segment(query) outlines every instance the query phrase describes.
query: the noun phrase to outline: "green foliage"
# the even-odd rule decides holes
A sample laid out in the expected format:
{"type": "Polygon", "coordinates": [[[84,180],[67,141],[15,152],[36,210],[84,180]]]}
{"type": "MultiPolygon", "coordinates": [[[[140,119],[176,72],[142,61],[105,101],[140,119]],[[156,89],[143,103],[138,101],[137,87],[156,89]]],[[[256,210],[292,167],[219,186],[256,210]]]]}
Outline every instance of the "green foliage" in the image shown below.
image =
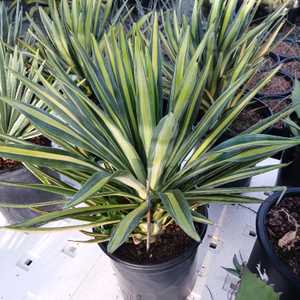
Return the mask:
{"type": "Polygon", "coordinates": [[[117,22],[121,16],[124,7],[116,10],[113,0],[104,1],[102,0],[93,0],[89,1],[83,0],[77,0],[71,1],[67,0],[55,1],[47,0],[48,6],[47,12],[44,8],[39,7],[39,12],[41,24],[37,23],[31,18],[31,31],[38,43],[38,47],[42,56],[46,58],[48,50],[56,53],[56,60],[60,60],[66,69],[71,68],[72,72],[81,77],[82,73],[79,62],[76,55],[76,50],[72,45],[71,41],[72,37],[76,39],[79,44],[90,53],[92,48],[92,41],[94,37],[98,43],[100,43],[108,26],[117,22]]]}
{"type": "MultiPolygon", "coordinates": [[[[254,203],[262,201],[254,197],[246,196],[244,192],[282,190],[278,187],[244,188],[224,188],[225,184],[270,171],[286,165],[260,167],[256,164],[277,152],[299,144],[299,139],[277,137],[261,134],[265,127],[270,126],[293,111],[294,107],[286,109],[281,113],[262,121],[238,136],[220,144],[218,140],[259,91],[265,86],[278,70],[274,70],[252,90],[241,94],[237,93],[251,77],[252,71],[238,71],[235,80],[221,90],[216,98],[201,117],[197,115],[207,89],[207,84],[215,73],[212,68],[215,53],[211,48],[211,30],[207,31],[196,46],[192,38],[193,27],[184,29],[177,51],[174,55],[174,67],[168,69],[169,63],[163,52],[166,40],[160,32],[158,15],[154,14],[149,25],[151,31],[143,32],[138,25],[134,26],[134,34],[128,35],[123,25],[111,26],[108,35],[104,34],[105,21],[98,24],[97,11],[94,6],[85,6],[88,14],[81,14],[77,9],[82,0],[73,0],[71,8],[65,0],[57,8],[54,3],[51,8],[51,18],[41,10],[42,23],[47,32],[45,36],[36,24],[32,23],[40,48],[47,59],[47,70],[55,80],[53,85],[46,72],[42,73],[37,64],[32,64],[35,79],[16,70],[11,72],[33,95],[48,107],[48,111],[43,110],[34,102],[13,101],[3,95],[0,102],[23,114],[39,132],[57,144],[58,148],[50,148],[30,144],[3,134],[4,142],[0,143],[0,156],[29,164],[42,183],[27,187],[68,196],[64,210],[45,213],[21,224],[9,225],[7,229],[32,231],[83,230],[91,239],[86,242],[109,241],[108,251],[112,252],[129,239],[139,241],[150,235],[161,233],[171,222],[175,222],[192,238],[200,240],[192,222],[211,223],[206,218],[197,212],[198,208],[212,202],[229,204],[236,203],[254,203]],[[36,226],[65,218],[70,218],[85,222],[79,225],[56,227],[40,227],[36,226]],[[75,188],[65,182],[44,174],[38,167],[46,167],[78,183],[81,188],[75,188]],[[83,78],[90,90],[86,95],[62,65],[62,61],[83,78]],[[149,211],[151,216],[150,232],[144,228],[149,211]],[[93,27],[97,28],[93,35],[82,36],[86,29],[89,34],[93,27]],[[96,227],[96,232],[85,231],[96,227]],[[231,103],[237,104],[229,109],[231,103]],[[77,18],[71,16],[72,11],[77,18]]],[[[36,203],[27,206],[33,208],[44,206],[36,203]]],[[[13,183],[14,187],[25,187],[23,183],[13,183]]],[[[100,12],[111,12],[106,6],[100,12]]],[[[8,181],[0,184],[8,186],[8,181]]]]}
{"type": "Polygon", "coordinates": [[[0,136],[7,135],[13,138],[29,139],[39,135],[38,131],[35,128],[24,115],[10,105],[11,102],[17,103],[30,104],[40,109],[45,109],[46,105],[38,99],[35,96],[23,83],[16,75],[16,74],[25,76],[35,84],[38,80],[38,76],[36,72],[39,66],[38,61],[38,57],[32,58],[29,66],[26,65],[27,61],[23,54],[19,53],[19,48],[15,47],[13,52],[9,51],[4,46],[0,45],[0,96],[6,99],[7,102],[0,102],[0,136]]]}
{"type": "Polygon", "coordinates": [[[1,1],[0,6],[0,38],[1,42],[2,42],[8,46],[14,46],[17,44],[18,40],[22,34],[23,28],[23,11],[19,4],[19,1],[16,2],[16,6],[13,10],[9,10],[6,5],[4,1],[1,1]]]}
{"type": "MultiPolygon", "coordinates": [[[[163,29],[161,34],[163,37],[163,44],[170,61],[166,66],[166,73],[171,72],[173,67],[181,45],[186,37],[184,37],[189,27],[191,28],[189,37],[192,41],[189,52],[193,54],[205,35],[209,35],[206,52],[199,61],[201,70],[209,65],[206,87],[202,101],[201,106],[205,111],[224,91],[233,86],[234,82],[241,76],[249,73],[251,78],[258,70],[265,56],[270,50],[283,23],[284,11],[284,7],[280,8],[270,15],[257,26],[252,26],[254,17],[260,1],[255,0],[243,1],[239,8],[239,0],[211,1],[211,5],[208,9],[206,1],[200,0],[196,0],[194,5],[191,23],[188,18],[173,11],[166,12],[163,17],[163,29]]],[[[236,96],[230,104],[232,107],[242,97],[242,93],[236,92],[236,96]]]]}
{"type": "Polygon", "coordinates": [[[236,297],[236,300],[252,300],[253,298],[254,293],[255,293],[255,297],[256,299],[265,300],[279,300],[279,294],[275,293],[272,287],[268,285],[262,280],[252,273],[246,268],[243,271],[239,290],[236,297]]]}

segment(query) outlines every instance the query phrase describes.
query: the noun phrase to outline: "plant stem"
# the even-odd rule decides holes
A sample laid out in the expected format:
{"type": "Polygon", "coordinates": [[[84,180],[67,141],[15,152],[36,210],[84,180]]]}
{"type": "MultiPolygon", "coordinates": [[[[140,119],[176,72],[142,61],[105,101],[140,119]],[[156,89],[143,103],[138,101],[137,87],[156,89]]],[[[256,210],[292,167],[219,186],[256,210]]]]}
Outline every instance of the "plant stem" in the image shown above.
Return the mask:
{"type": "Polygon", "coordinates": [[[150,190],[149,181],[147,181],[147,189],[146,187],[147,197],[148,208],[147,217],[147,232],[146,249],[147,253],[148,253],[150,249],[151,231],[151,203],[150,190]]]}

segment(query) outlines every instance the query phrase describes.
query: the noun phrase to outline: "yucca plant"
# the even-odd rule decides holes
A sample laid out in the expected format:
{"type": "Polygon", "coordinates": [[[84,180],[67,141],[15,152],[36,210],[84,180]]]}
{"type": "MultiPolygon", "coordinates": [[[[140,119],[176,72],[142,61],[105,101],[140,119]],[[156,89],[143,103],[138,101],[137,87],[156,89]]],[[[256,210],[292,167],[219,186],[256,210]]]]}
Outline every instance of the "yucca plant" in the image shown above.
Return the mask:
{"type": "Polygon", "coordinates": [[[105,1],[101,0],[77,0],[71,1],[67,0],[53,1],[47,1],[49,8],[47,12],[41,7],[39,7],[39,13],[41,24],[31,19],[31,26],[30,31],[38,43],[38,47],[40,51],[40,56],[47,57],[47,50],[57,54],[57,59],[61,61],[62,65],[73,73],[81,78],[82,72],[80,68],[75,49],[72,47],[71,38],[75,37],[82,47],[91,53],[92,41],[91,35],[100,43],[108,26],[117,22],[122,16],[124,9],[124,5],[119,8],[116,7],[113,0],[109,0],[105,1]]]}
{"type": "Polygon", "coordinates": [[[16,73],[27,77],[31,82],[36,83],[38,82],[38,77],[36,71],[37,67],[42,69],[38,62],[38,55],[30,59],[26,58],[19,50],[16,45],[13,52],[7,50],[6,46],[0,45],[0,93],[1,97],[5,97],[8,101],[7,103],[3,102],[0,103],[0,136],[5,135],[9,136],[12,138],[19,138],[23,140],[32,139],[40,134],[27,118],[13,107],[8,104],[11,102],[30,104],[42,109],[47,109],[47,105],[35,97],[34,93],[23,84],[16,75],[16,73]]]}
{"type": "MultiPolygon", "coordinates": [[[[76,85],[60,65],[51,65],[51,71],[60,85],[60,90],[50,85],[43,76],[39,76],[40,83],[34,82],[19,73],[14,73],[33,93],[51,108],[51,113],[43,111],[34,105],[10,101],[2,96],[2,101],[23,113],[42,134],[56,143],[59,149],[8,141],[0,144],[0,153],[3,157],[30,163],[40,167],[44,166],[68,177],[80,185],[78,189],[58,180],[43,184],[29,185],[18,183],[13,186],[38,189],[69,197],[64,210],[47,213],[22,223],[4,227],[8,229],[31,231],[83,230],[95,242],[109,241],[108,251],[113,252],[126,241],[147,239],[147,247],[171,223],[176,222],[189,237],[200,240],[193,222],[210,223],[197,209],[209,203],[252,203],[261,201],[243,193],[250,192],[281,189],[268,187],[252,188],[223,188],[224,184],[266,172],[282,166],[255,166],[259,162],[278,151],[299,144],[299,140],[263,135],[262,130],[292,112],[294,108],[289,108],[256,125],[243,134],[214,147],[216,141],[277,70],[273,72],[253,90],[242,96],[238,103],[233,109],[226,111],[225,107],[233,100],[237,90],[249,79],[250,71],[242,76],[214,101],[195,128],[194,126],[194,111],[209,79],[212,56],[203,70],[199,66],[199,62],[208,52],[210,33],[205,35],[193,55],[189,52],[190,30],[186,31],[176,59],[170,90],[163,92],[163,60],[157,15],[153,19],[151,43],[147,44],[143,35],[137,32],[134,38],[127,39],[123,26],[113,28],[118,34],[106,38],[104,48],[93,37],[91,47],[92,57],[75,36],[70,38],[71,45],[77,52],[86,80],[92,88],[93,100],[88,97],[76,85]],[[66,218],[85,221],[81,224],[58,227],[39,227],[35,226],[66,218]],[[86,231],[94,227],[96,232],[86,231]]],[[[36,203],[28,206],[36,209],[44,205],[36,203]]]]}
{"type": "MultiPolygon", "coordinates": [[[[284,6],[278,9],[264,20],[258,26],[253,26],[254,17],[261,1],[254,0],[246,1],[233,0],[219,1],[211,1],[210,9],[207,6],[207,1],[201,0],[196,0],[194,4],[193,13],[190,21],[186,16],[182,16],[174,11],[165,12],[162,19],[163,23],[162,35],[164,52],[168,57],[170,61],[165,67],[166,75],[169,71],[171,76],[166,76],[168,84],[172,75],[173,65],[175,61],[187,28],[191,26],[191,37],[192,43],[189,51],[193,54],[205,35],[209,33],[209,41],[206,49],[206,53],[202,58],[199,65],[201,69],[210,62],[210,68],[205,91],[202,107],[205,110],[229,87],[243,74],[251,71],[251,77],[257,72],[264,58],[268,53],[274,44],[275,39],[277,35],[284,23],[283,18],[285,14],[285,10],[284,6]]],[[[231,105],[232,107],[242,97],[242,93],[238,93],[231,105]]]]}
{"type": "Polygon", "coordinates": [[[23,11],[20,5],[20,1],[16,1],[16,6],[13,10],[9,10],[5,2],[1,0],[0,7],[0,40],[7,46],[13,47],[14,46],[18,43],[18,39],[20,38],[23,33],[23,11]]]}

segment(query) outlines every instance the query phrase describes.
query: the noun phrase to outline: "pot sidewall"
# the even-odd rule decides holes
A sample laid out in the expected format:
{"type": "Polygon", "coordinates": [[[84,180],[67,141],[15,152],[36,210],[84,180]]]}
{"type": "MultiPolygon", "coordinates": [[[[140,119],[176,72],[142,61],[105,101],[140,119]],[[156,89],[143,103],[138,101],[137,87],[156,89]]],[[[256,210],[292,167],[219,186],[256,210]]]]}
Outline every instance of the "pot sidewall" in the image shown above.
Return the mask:
{"type": "MultiPolygon", "coordinates": [[[[179,256],[166,262],[152,265],[143,265],[133,264],[122,260],[107,252],[106,245],[104,244],[99,244],[100,247],[105,254],[110,258],[118,280],[122,294],[125,300],[137,299],[150,300],[183,300],[190,294],[195,284],[197,277],[197,267],[199,258],[197,254],[200,243],[196,243],[179,256]]],[[[201,240],[203,241],[208,226],[203,224],[200,234],[201,240]]],[[[207,210],[205,207],[205,214],[207,217],[207,210]]]]}
{"type": "MultiPolygon", "coordinates": [[[[267,274],[269,277],[269,282],[275,285],[275,290],[283,293],[281,300],[291,300],[295,298],[289,298],[291,292],[294,296],[296,292],[299,297],[300,295],[300,280],[276,254],[268,237],[266,222],[266,217],[271,208],[275,205],[279,198],[281,193],[274,193],[269,197],[267,198],[261,206],[258,212],[256,221],[257,239],[256,244],[250,256],[249,263],[249,268],[254,272],[254,265],[261,264],[262,269],[265,269],[267,274]]],[[[286,195],[300,195],[300,188],[289,188],[286,195]]]]}
{"type": "MultiPolygon", "coordinates": [[[[47,202],[52,200],[56,200],[63,199],[63,197],[47,192],[30,189],[17,188],[5,186],[0,186],[0,202],[6,203],[19,204],[29,204],[34,203],[47,202]]],[[[3,172],[0,173],[0,181],[4,181],[29,184],[36,184],[40,183],[38,179],[31,174],[24,166],[15,170],[3,172]]],[[[6,220],[10,224],[16,224],[37,216],[39,213],[35,212],[30,209],[16,208],[0,208],[1,213],[3,214],[6,220]]],[[[41,208],[46,211],[56,210],[62,208],[58,205],[54,205],[41,208]]]]}

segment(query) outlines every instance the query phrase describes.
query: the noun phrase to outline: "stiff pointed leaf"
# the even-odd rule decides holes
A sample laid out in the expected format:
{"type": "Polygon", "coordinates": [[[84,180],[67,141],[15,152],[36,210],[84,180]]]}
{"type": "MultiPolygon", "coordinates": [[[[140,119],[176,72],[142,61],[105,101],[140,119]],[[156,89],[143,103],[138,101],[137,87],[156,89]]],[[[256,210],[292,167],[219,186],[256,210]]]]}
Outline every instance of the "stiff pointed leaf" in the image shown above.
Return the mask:
{"type": "Polygon", "coordinates": [[[300,101],[300,81],[296,78],[295,80],[293,93],[292,94],[292,100],[293,104],[298,105],[296,109],[295,110],[297,114],[298,118],[300,118],[300,105],[299,107],[300,101]]]}
{"type": "Polygon", "coordinates": [[[167,159],[170,154],[172,150],[174,139],[176,135],[177,131],[177,122],[173,114],[169,114],[160,121],[158,125],[155,129],[151,143],[149,158],[148,163],[148,179],[151,189],[156,190],[160,181],[161,176],[163,172],[167,159]]]}
{"type": "Polygon", "coordinates": [[[68,152],[60,149],[56,149],[47,147],[21,145],[15,146],[3,144],[0,144],[0,156],[11,159],[28,163],[32,163],[41,166],[58,168],[59,169],[65,169],[73,167],[78,168],[86,168],[94,170],[98,172],[101,168],[94,165],[78,156],[72,155],[68,152]]]}
{"type": "Polygon", "coordinates": [[[99,171],[92,175],[88,180],[82,187],[65,206],[67,208],[73,207],[83,202],[84,202],[96,193],[101,190],[103,186],[111,180],[114,176],[114,174],[111,174],[103,171],[99,171]]]}
{"type": "Polygon", "coordinates": [[[114,232],[113,233],[109,243],[108,244],[107,249],[109,253],[112,253],[117,249],[125,242],[127,241],[129,237],[133,230],[135,230],[139,223],[146,213],[148,208],[148,204],[145,202],[125,216],[122,220],[117,226],[114,232]]]}
{"type": "Polygon", "coordinates": [[[71,218],[76,219],[76,217],[83,215],[92,215],[103,212],[114,211],[131,210],[136,208],[136,204],[119,204],[117,205],[108,205],[98,206],[84,207],[61,210],[45,213],[39,216],[33,218],[22,223],[18,224],[14,226],[15,228],[22,227],[22,228],[27,227],[31,227],[63,219],[71,218]]]}
{"type": "Polygon", "coordinates": [[[195,228],[193,222],[193,218],[192,214],[191,209],[182,192],[178,190],[168,192],[159,194],[164,207],[169,214],[174,220],[178,226],[180,226],[183,231],[189,236],[195,240],[200,242],[200,237],[195,228]]]}

